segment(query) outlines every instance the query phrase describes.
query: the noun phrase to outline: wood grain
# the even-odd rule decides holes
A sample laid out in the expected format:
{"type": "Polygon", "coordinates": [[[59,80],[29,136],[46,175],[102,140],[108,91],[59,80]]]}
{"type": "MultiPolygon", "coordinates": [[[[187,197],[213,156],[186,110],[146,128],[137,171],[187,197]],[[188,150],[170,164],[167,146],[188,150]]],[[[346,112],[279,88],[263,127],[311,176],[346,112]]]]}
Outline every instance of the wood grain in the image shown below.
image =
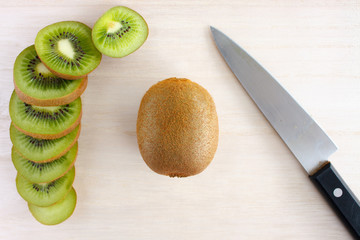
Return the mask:
{"type": "Polygon", "coordinates": [[[261,114],[232,74],[219,54],[211,37],[209,25],[215,26],[234,39],[267,69],[317,121],[340,148],[330,159],[356,195],[360,196],[360,67],[360,20],[358,0],[331,0],[327,1],[287,0],[167,1],[103,1],[87,0],[35,1],[15,0],[1,2],[0,63],[0,188],[0,239],[234,239],[352,239],[347,231],[308,178],[305,172],[261,114]],[[76,20],[92,26],[100,15],[111,7],[120,4],[135,9],[147,20],[150,30],[148,41],[136,52],[122,59],[114,59],[104,56],[100,65],[89,77],[88,87],[83,95],[83,115],[74,187],[78,194],[78,202],[73,216],[62,224],[51,227],[44,226],[35,221],[15,188],[16,171],[11,162],[10,151],[8,101],[13,90],[12,69],[16,56],[26,47],[33,44],[37,32],[46,25],[62,20],[76,20]],[[137,112],[143,94],[154,83],[169,77],[185,77],[200,84],[212,94],[217,108],[220,128],[219,146],[213,162],[202,174],[193,177],[180,179],[157,175],[146,166],[139,152],[135,135],[137,112]]]}

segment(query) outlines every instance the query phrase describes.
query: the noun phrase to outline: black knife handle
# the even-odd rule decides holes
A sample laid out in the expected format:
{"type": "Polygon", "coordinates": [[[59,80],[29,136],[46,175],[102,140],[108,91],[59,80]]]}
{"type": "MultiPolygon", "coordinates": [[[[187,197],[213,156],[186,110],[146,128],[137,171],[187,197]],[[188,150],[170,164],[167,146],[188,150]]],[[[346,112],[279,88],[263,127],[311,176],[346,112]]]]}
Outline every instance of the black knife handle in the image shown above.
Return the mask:
{"type": "Polygon", "coordinates": [[[317,187],[322,193],[336,212],[340,217],[353,235],[356,239],[360,239],[360,203],[359,201],[329,161],[328,163],[310,177],[317,187]]]}

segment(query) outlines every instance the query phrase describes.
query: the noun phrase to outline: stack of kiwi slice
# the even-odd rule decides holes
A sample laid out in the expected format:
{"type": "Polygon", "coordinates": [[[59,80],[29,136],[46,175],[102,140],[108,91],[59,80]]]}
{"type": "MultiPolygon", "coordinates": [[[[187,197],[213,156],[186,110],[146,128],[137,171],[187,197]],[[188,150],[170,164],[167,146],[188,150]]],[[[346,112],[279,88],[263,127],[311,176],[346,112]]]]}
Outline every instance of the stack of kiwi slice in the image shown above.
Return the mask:
{"type": "Polygon", "coordinates": [[[81,94],[85,91],[88,81],[88,76],[100,63],[103,54],[113,57],[123,57],[135,51],[145,42],[148,34],[148,28],[144,19],[136,12],[126,7],[118,6],[107,11],[95,24],[93,29],[82,23],[74,21],[62,21],[47,26],[40,30],[35,39],[35,44],[24,49],[17,57],[14,66],[13,80],[15,88],[11,96],[9,107],[10,117],[12,121],[10,127],[10,138],[13,144],[11,157],[17,171],[16,184],[17,190],[21,197],[27,201],[29,210],[37,221],[46,225],[52,225],[61,223],[71,216],[75,208],[77,199],[75,190],[72,186],[75,178],[75,169],[74,164],[77,156],[82,112],[81,94]]]}
{"type": "Polygon", "coordinates": [[[33,216],[40,222],[47,225],[54,225],[62,222],[72,215],[76,205],[76,194],[73,184],[75,177],[75,169],[74,165],[78,150],[78,140],[80,132],[80,123],[82,115],[82,105],[80,96],[86,88],[88,80],[88,74],[99,65],[102,55],[94,46],[91,35],[91,28],[79,22],[65,21],[49,25],[38,32],[35,40],[35,44],[28,47],[19,54],[15,62],[13,79],[15,87],[10,99],[9,108],[12,122],[10,128],[10,137],[13,144],[12,151],[12,161],[17,171],[16,184],[17,190],[21,197],[28,202],[29,209],[33,216]]]}

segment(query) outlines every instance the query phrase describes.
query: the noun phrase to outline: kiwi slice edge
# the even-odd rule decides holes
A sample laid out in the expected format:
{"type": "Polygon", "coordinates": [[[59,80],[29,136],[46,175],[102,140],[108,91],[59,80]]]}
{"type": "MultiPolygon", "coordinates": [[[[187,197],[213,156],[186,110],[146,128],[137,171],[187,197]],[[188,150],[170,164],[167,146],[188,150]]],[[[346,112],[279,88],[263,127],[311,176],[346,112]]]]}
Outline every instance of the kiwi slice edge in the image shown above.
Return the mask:
{"type": "Polygon", "coordinates": [[[108,56],[118,58],[124,57],[134,52],[142,46],[148,37],[149,29],[146,21],[139,13],[134,10],[124,6],[116,6],[106,11],[96,22],[92,30],[92,37],[95,47],[102,53],[108,56]]]}
{"type": "Polygon", "coordinates": [[[16,179],[16,187],[19,194],[24,200],[32,204],[37,206],[44,207],[50,206],[57,202],[65,197],[68,192],[70,191],[75,178],[75,167],[73,166],[70,171],[69,171],[62,177],[51,182],[47,183],[33,183],[28,180],[19,173],[17,174],[16,179]]]}
{"type": "Polygon", "coordinates": [[[94,45],[91,36],[91,28],[83,23],[76,21],[61,21],[49,25],[41,29],[38,33],[35,39],[35,49],[44,65],[55,75],[65,79],[73,80],[83,78],[96,68],[97,68],[101,61],[102,55],[94,45]]]}
{"type": "Polygon", "coordinates": [[[82,107],[81,98],[79,97],[74,101],[65,105],[49,107],[44,107],[27,104],[19,98],[14,90],[9,103],[9,112],[12,123],[17,129],[25,134],[35,138],[46,139],[54,139],[62,137],[68,134],[80,124],[82,113],[82,107]]]}
{"type": "Polygon", "coordinates": [[[77,141],[79,137],[81,129],[81,124],[78,125],[73,131],[66,135],[60,138],[56,139],[40,139],[34,138],[25,134],[17,129],[12,123],[9,128],[11,141],[13,144],[15,149],[25,158],[34,162],[39,163],[43,163],[52,161],[62,156],[71,149],[71,148],[77,141]]]}
{"type": "Polygon", "coordinates": [[[49,162],[44,163],[40,163],[34,162],[25,158],[16,150],[14,146],[12,147],[12,151],[11,155],[13,164],[16,170],[25,178],[29,181],[35,183],[46,183],[51,182],[63,176],[73,167],[76,160],[78,149],[78,144],[77,141],[71,149],[62,156],[49,162]]]}
{"type": "Polygon", "coordinates": [[[28,203],[28,207],[31,213],[36,220],[41,223],[45,225],[55,225],[61,223],[70,217],[74,212],[77,201],[77,195],[73,186],[70,191],[64,198],[53,205],[46,207],[41,207],[28,203]]]}
{"type": "Polygon", "coordinates": [[[19,98],[24,102],[32,105],[43,106],[55,106],[67,104],[73,101],[83,93],[87,86],[87,76],[81,79],[75,80],[66,80],[55,75],[48,70],[40,60],[36,52],[34,45],[31,45],[23,50],[17,57],[14,64],[13,75],[13,80],[16,92],[19,98]]]}

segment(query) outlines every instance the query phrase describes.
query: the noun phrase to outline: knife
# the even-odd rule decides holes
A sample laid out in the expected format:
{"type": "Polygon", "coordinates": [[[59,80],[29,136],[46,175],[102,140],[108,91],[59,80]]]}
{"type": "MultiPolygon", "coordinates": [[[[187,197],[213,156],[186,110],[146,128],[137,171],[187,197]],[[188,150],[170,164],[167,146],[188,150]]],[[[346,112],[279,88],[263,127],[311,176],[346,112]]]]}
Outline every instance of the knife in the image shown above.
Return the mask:
{"type": "Polygon", "coordinates": [[[360,202],[353,193],[330,162],[327,160],[331,154],[335,152],[337,148],[333,142],[320,127],[291,96],[269,73],[237,44],[224,34],[212,26],[210,28],[217,47],[230,68],[241,84],[276,131],[306,171],[313,182],[346,225],[355,238],[360,239],[360,202]]]}

